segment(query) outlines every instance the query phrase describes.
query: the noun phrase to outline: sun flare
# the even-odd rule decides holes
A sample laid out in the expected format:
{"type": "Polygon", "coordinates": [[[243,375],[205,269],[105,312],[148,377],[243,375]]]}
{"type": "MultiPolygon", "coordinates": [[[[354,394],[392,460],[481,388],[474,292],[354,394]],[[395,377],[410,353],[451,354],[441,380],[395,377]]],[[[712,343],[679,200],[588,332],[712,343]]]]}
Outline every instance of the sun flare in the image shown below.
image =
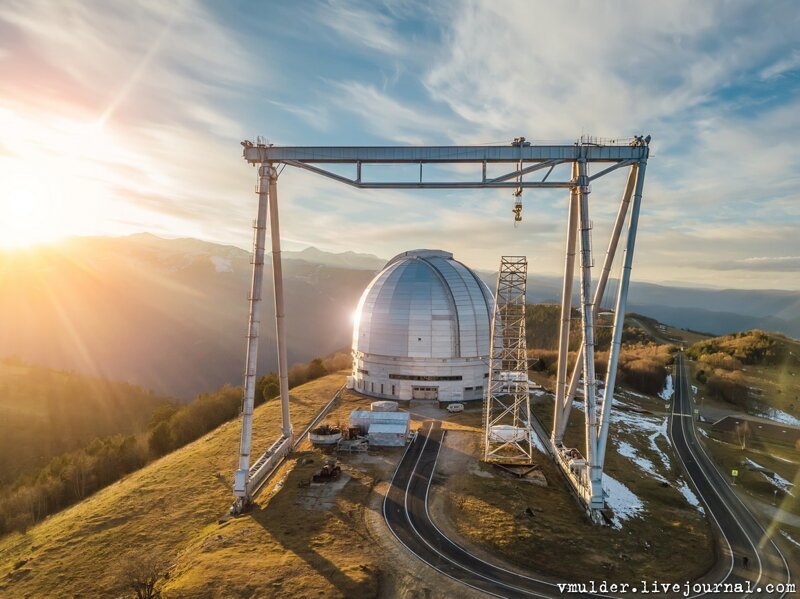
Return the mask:
{"type": "Polygon", "coordinates": [[[102,158],[111,144],[102,127],[96,123],[62,119],[45,121],[26,117],[12,111],[0,109],[0,127],[8,134],[0,153],[0,248],[13,249],[54,242],[64,237],[82,233],[93,221],[91,206],[102,197],[102,158]]]}

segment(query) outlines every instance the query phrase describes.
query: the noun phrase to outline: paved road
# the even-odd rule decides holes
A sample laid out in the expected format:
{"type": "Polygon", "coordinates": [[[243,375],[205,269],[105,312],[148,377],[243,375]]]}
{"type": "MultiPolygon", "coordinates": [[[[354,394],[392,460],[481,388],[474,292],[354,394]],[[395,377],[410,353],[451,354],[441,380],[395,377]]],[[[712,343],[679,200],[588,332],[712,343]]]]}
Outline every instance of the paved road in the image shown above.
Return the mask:
{"type": "MultiPolygon", "coordinates": [[[[427,500],[441,445],[445,434],[438,421],[429,421],[424,424],[414,442],[409,445],[395,473],[383,506],[384,518],[396,538],[414,555],[443,574],[487,595],[501,597],[599,597],[603,595],[561,593],[556,582],[534,574],[526,576],[480,559],[444,535],[430,518],[427,500]]],[[[752,583],[753,592],[715,593],[713,597],[782,597],[786,593],[766,593],[766,583],[788,583],[788,568],[777,548],[764,534],[762,529],[729,487],[697,441],[689,403],[689,386],[685,376],[682,356],[676,366],[676,392],[670,426],[670,434],[681,461],[715,522],[721,548],[719,564],[698,582],[752,583]],[[744,555],[749,555],[750,567],[744,570],[741,560],[744,555]],[[735,568],[731,555],[738,561],[735,568]]],[[[689,593],[691,597],[702,596],[702,591],[689,593]]]]}
{"type": "Polygon", "coordinates": [[[431,481],[445,432],[441,429],[439,421],[431,421],[424,424],[417,438],[408,448],[396,471],[383,505],[384,517],[390,529],[405,547],[423,561],[443,574],[466,585],[491,596],[512,598],[561,596],[551,584],[517,574],[481,560],[447,538],[433,523],[427,510],[427,500],[431,481]]]}
{"type": "Polygon", "coordinates": [[[767,592],[767,585],[790,582],[790,573],[785,558],[757,521],[728,484],[726,475],[721,473],[699,442],[694,424],[692,397],[683,354],[676,356],[674,395],[669,430],[674,447],[683,466],[711,515],[719,534],[722,557],[728,564],[729,573],[726,577],[727,582],[750,582],[756,591],[745,596],[752,597],[783,597],[784,592],[767,592]],[[749,563],[747,570],[743,566],[743,558],[748,557],[749,563]]]}

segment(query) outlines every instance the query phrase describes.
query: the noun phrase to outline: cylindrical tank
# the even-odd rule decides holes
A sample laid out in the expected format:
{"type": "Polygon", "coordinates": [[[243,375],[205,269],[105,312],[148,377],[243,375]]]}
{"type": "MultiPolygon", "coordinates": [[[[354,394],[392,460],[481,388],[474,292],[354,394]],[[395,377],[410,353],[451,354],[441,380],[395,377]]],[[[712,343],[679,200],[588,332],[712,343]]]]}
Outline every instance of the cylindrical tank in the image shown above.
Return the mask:
{"type": "Polygon", "coordinates": [[[337,427],[325,424],[324,424],[313,429],[309,433],[309,439],[313,445],[336,445],[342,438],[342,431],[337,427]]]}
{"type": "Polygon", "coordinates": [[[371,411],[376,412],[392,412],[397,411],[398,407],[398,403],[394,401],[386,400],[382,401],[375,401],[370,404],[371,411]]]}
{"type": "Polygon", "coordinates": [[[489,435],[489,440],[493,442],[504,443],[521,441],[525,439],[527,435],[527,429],[520,427],[515,427],[511,425],[496,425],[491,427],[489,435]]]}

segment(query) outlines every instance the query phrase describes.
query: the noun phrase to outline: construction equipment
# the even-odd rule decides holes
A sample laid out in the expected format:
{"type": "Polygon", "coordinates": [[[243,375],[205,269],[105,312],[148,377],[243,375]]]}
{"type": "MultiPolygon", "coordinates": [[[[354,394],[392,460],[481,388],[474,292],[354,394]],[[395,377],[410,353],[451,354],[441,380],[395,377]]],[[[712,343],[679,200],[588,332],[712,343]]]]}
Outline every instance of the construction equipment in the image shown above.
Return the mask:
{"type": "Polygon", "coordinates": [[[333,481],[338,479],[341,473],[341,467],[337,464],[335,459],[326,461],[319,472],[314,474],[312,477],[312,482],[317,483],[323,483],[333,481]]]}

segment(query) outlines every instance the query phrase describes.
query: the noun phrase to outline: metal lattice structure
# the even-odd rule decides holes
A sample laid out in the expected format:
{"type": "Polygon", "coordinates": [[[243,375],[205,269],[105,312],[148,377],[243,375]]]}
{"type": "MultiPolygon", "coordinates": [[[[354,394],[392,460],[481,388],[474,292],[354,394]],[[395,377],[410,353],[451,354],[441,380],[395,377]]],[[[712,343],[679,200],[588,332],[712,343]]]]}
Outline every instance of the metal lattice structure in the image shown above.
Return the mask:
{"type": "Polygon", "coordinates": [[[517,464],[530,464],[532,460],[530,409],[525,318],[527,275],[527,260],[525,256],[502,256],[498,276],[491,330],[490,363],[489,379],[484,407],[484,461],[517,464]]]}
{"type": "MultiPolygon", "coordinates": [[[[233,512],[245,510],[268,475],[292,449],[293,435],[288,408],[289,404],[277,196],[278,166],[292,166],[359,189],[511,189],[515,197],[515,223],[521,219],[523,189],[566,189],[570,190],[557,382],[550,451],[594,520],[601,521],[600,511],[605,505],[602,477],[619,354],[650,140],[649,135],[626,139],[582,138],[574,143],[537,145],[518,137],[510,145],[446,146],[276,146],[261,142],[242,141],[244,160],[258,168],[258,203],[245,380],[239,467],[235,475],[233,512]],[[283,428],[281,436],[251,466],[253,401],[267,211],[269,215],[283,428]],[[600,274],[592,294],[592,258],[590,207],[591,182],[619,169],[628,169],[629,174],[600,274]],[[622,268],[616,295],[612,338],[603,394],[598,393],[594,370],[594,325],[626,219],[627,231],[622,268]],[[576,367],[568,377],[567,355],[577,239],[580,239],[580,294],[582,342],[576,367]],[[582,374],[585,411],[585,452],[563,446],[563,439],[576,391],[582,374]],[[419,180],[380,180],[371,176],[370,166],[419,165],[419,180]],[[443,180],[429,180],[423,172],[423,165],[473,165],[481,170],[466,176],[465,170],[445,175],[443,180]],[[351,177],[340,173],[352,166],[351,177]],[[592,165],[599,165],[599,170],[589,173],[592,165]],[[336,165],[339,172],[332,171],[327,165],[336,165]]],[[[518,422],[525,420],[518,410],[518,422]]]]}

